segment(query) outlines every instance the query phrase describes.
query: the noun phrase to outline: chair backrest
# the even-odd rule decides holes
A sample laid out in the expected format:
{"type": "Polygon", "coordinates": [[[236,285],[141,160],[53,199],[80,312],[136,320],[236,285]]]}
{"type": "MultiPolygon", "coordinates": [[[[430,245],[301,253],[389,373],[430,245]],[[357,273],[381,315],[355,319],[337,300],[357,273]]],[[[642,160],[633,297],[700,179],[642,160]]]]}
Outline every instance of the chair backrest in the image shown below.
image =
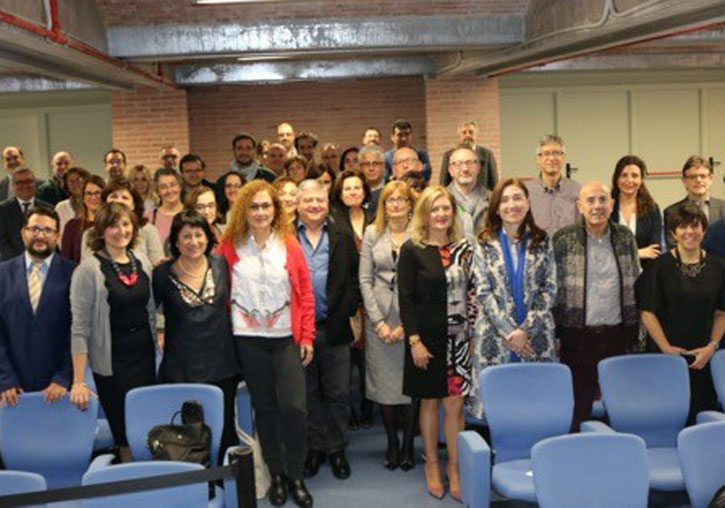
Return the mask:
{"type": "MultiPolygon", "coordinates": [[[[222,434],[224,405],[223,400],[223,392],[216,386],[200,384],[162,384],[158,385],[136,388],[127,393],[125,404],[126,418],[126,434],[134,461],[152,460],[147,445],[147,435],[149,430],[156,425],[170,423],[174,414],[181,409],[184,402],[190,400],[198,401],[203,407],[205,424],[209,426],[212,435],[211,464],[215,467],[222,434]]],[[[181,423],[181,419],[179,415],[174,422],[181,423]]]]}
{"type": "Polygon", "coordinates": [[[710,362],[711,372],[716,392],[721,406],[725,409],[725,349],[721,349],[711,358],[710,362]]]}
{"type": "Polygon", "coordinates": [[[675,447],[678,433],[685,425],[689,411],[690,395],[688,367],[686,361],[679,356],[660,354],[636,354],[613,357],[599,362],[598,367],[600,387],[611,426],[618,432],[632,433],[644,438],[648,448],[657,447],[675,447]]]}
{"type": "Polygon", "coordinates": [[[679,435],[677,445],[686,488],[693,508],[702,508],[707,507],[717,490],[725,484],[725,422],[712,422],[693,426],[682,430],[679,435]]]}
{"type": "MultiPolygon", "coordinates": [[[[0,496],[44,491],[48,488],[44,477],[36,473],[21,471],[0,471],[0,496]]],[[[34,505],[33,508],[43,508],[47,505],[34,505]]]]}
{"type": "Polygon", "coordinates": [[[531,447],[542,439],[568,433],[571,425],[573,412],[573,392],[571,372],[566,365],[552,363],[518,363],[485,368],[480,375],[481,398],[491,434],[492,447],[495,453],[495,462],[501,462],[530,457],[531,447]]]}
{"type": "Polygon", "coordinates": [[[53,403],[44,402],[42,392],[21,394],[17,407],[7,406],[0,407],[0,428],[2,432],[2,445],[0,449],[4,463],[8,469],[33,472],[42,475],[50,488],[79,485],[83,474],[88,467],[92,452],[98,409],[98,402],[96,398],[91,398],[88,410],[82,412],[70,403],[67,396],[61,400],[53,403]]]}
{"type": "Polygon", "coordinates": [[[532,453],[532,463],[537,502],[541,508],[578,508],[586,506],[600,508],[647,508],[649,485],[647,455],[644,440],[631,434],[590,433],[568,435],[546,439],[533,446],[532,453]]]}
{"type": "MultiPolygon", "coordinates": [[[[203,507],[208,505],[209,488],[207,483],[196,483],[157,490],[153,490],[110,496],[90,498],[83,501],[83,508],[112,508],[143,507],[166,508],[203,507]]],[[[83,476],[83,485],[90,485],[115,482],[139,478],[192,471],[203,470],[203,465],[182,462],[168,461],[148,461],[115,465],[90,471],[83,476]]]]}

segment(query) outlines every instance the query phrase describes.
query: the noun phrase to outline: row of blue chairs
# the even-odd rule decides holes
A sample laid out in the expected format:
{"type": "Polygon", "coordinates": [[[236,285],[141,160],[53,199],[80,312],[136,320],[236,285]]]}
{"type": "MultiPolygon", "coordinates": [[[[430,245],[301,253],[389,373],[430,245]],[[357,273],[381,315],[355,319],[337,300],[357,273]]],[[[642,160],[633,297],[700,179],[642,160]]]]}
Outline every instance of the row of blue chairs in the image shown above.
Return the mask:
{"type": "MultiPolygon", "coordinates": [[[[457,436],[464,505],[471,508],[489,507],[491,489],[506,498],[537,503],[543,507],[647,507],[648,490],[669,491],[687,490],[693,507],[705,507],[718,489],[725,483],[725,414],[710,410],[697,416],[698,425],[684,429],[689,412],[690,394],[687,362],[677,355],[642,354],[610,358],[598,363],[599,381],[609,424],[591,420],[582,424],[580,434],[569,434],[574,405],[571,372],[567,366],[560,364],[514,364],[487,368],[480,375],[480,388],[491,438],[491,447],[477,432],[465,431],[457,436]]],[[[719,351],[710,362],[720,403],[725,402],[725,351],[719,351]]]]}

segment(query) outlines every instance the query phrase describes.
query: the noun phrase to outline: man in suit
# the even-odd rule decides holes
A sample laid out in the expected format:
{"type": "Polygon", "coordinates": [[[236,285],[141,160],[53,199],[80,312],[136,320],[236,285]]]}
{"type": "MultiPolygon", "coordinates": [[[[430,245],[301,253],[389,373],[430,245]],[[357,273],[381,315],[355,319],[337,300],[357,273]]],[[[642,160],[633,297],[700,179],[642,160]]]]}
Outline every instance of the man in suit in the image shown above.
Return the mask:
{"type": "Polygon", "coordinates": [[[8,146],[3,149],[2,156],[3,164],[8,174],[0,180],[0,202],[14,196],[11,186],[11,176],[13,171],[24,164],[24,156],[22,150],[18,147],[12,146],[8,146]]]}
{"type": "Polygon", "coordinates": [[[38,186],[37,195],[39,199],[48,203],[54,206],[61,201],[69,197],[67,192],[63,185],[63,175],[69,168],[73,166],[73,159],[71,154],[66,151],[59,151],[53,157],[51,162],[52,170],[52,176],[46,181],[38,186]]]}
{"type": "Polygon", "coordinates": [[[315,315],[316,325],[315,354],[311,363],[305,368],[308,416],[308,454],[305,466],[305,477],[309,478],[317,474],[321,462],[328,456],[333,475],[339,479],[349,478],[350,468],[345,455],[347,440],[346,434],[349,418],[350,343],[354,340],[349,318],[357,311],[361,300],[359,292],[358,272],[359,258],[352,236],[336,226],[328,216],[328,193],[324,185],[316,180],[305,180],[299,186],[299,196],[297,232],[311,275],[315,301],[315,315]]]}
{"type": "Polygon", "coordinates": [[[0,203],[0,260],[4,261],[19,255],[24,249],[21,231],[26,214],[37,204],[49,206],[48,204],[35,198],[36,190],[36,181],[32,171],[28,168],[23,167],[14,169],[11,178],[11,186],[14,196],[0,203]]]}
{"type": "MultiPolygon", "coordinates": [[[[682,200],[671,205],[665,209],[664,214],[665,231],[669,231],[670,215],[679,205],[687,201],[694,202],[706,214],[709,225],[725,217],[725,201],[710,196],[710,191],[713,181],[713,169],[708,160],[693,154],[685,163],[682,170],[682,182],[687,192],[687,196],[682,200]]],[[[667,234],[666,241],[668,249],[674,248],[674,241],[667,234]]]]}
{"type": "Polygon", "coordinates": [[[69,290],[74,263],[61,257],[56,251],[59,235],[60,218],[51,207],[37,206],[30,210],[22,229],[22,235],[25,251],[19,255],[0,264],[0,401],[7,404],[17,405],[19,392],[43,391],[47,401],[52,402],[60,399],[65,395],[72,379],[72,367],[70,351],[70,326],[71,320],[69,290]]]}
{"type": "Polygon", "coordinates": [[[422,149],[417,149],[412,146],[412,133],[413,131],[411,123],[407,120],[400,119],[393,122],[391,129],[391,140],[393,144],[393,148],[385,153],[386,170],[385,179],[389,179],[393,171],[395,153],[400,149],[405,147],[410,148],[416,152],[416,157],[422,164],[422,173],[426,181],[430,181],[431,171],[431,166],[429,156],[426,150],[422,149]]]}
{"type": "MultiPolygon", "coordinates": [[[[496,161],[492,152],[488,149],[477,144],[478,127],[474,120],[469,120],[459,124],[458,131],[460,146],[466,146],[471,148],[477,156],[480,163],[481,170],[478,175],[478,184],[492,191],[498,181],[498,173],[496,161]]],[[[449,163],[451,155],[457,148],[446,151],[443,157],[441,165],[440,182],[443,185],[449,185],[452,179],[449,170],[449,163]]]]}
{"type": "Polygon", "coordinates": [[[465,237],[474,242],[477,234],[483,228],[489,205],[489,190],[480,181],[478,177],[482,168],[476,152],[471,148],[464,146],[453,151],[450,157],[449,171],[453,181],[448,185],[448,189],[455,199],[459,212],[459,217],[465,237]]]}

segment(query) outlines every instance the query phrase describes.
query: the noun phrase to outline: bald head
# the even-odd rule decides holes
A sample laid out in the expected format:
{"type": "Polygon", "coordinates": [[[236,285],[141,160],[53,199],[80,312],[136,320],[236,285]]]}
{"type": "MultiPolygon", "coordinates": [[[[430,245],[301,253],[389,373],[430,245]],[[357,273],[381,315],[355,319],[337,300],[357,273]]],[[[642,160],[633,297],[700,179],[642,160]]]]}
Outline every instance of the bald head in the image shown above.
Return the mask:
{"type": "Polygon", "coordinates": [[[595,235],[600,235],[607,231],[608,222],[612,212],[613,201],[609,187],[598,181],[592,181],[582,186],[577,202],[577,206],[585,221],[586,227],[589,232],[595,235]]]}
{"type": "Polygon", "coordinates": [[[393,157],[393,175],[396,180],[400,179],[406,174],[410,172],[422,172],[422,164],[419,159],[417,152],[411,148],[407,147],[403,147],[396,150],[393,157]]]}

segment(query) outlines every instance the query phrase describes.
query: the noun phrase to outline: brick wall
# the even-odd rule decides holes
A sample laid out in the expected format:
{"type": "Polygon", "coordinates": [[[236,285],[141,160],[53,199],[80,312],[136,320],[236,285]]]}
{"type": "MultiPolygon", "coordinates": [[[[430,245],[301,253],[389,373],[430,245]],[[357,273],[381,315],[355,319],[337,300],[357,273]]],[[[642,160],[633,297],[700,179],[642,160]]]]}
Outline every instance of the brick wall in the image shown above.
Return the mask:
{"type": "Polygon", "coordinates": [[[437,177],[442,157],[445,152],[459,142],[457,127],[462,121],[471,119],[477,122],[479,131],[478,143],[492,150],[501,169],[500,141],[500,114],[498,80],[469,76],[444,77],[425,80],[425,94],[428,149],[432,162],[434,174],[433,181],[437,181],[437,177]]]}
{"type": "Polygon", "coordinates": [[[159,165],[158,156],[162,146],[175,145],[183,154],[189,150],[189,126],[187,106],[187,94],[186,90],[160,91],[149,88],[139,87],[133,92],[113,92],[111,100],[112,110],[112,135],[113,145],[126,153],[129,164],[144,164],[154,169],[159,165]]]}
{"type": "Polygon", "coordinates": [[[249,131],[260,139],[276,140],[276,124],[288,120],[298,133],[304,130],[312,130],[318,137],[320,146],[326,142],[334,142],[346,147],[360,144],[364,128],[370,125],[379,128],[383,135],[383,145],[386,150],[390,148],[389,127],[396,118],[407,118],[413,123],[415,142],[425,146],[426,139],[424,83],[422,78],[377,79],[327,82],[313,82],[266,85],[245,85],[218,87],[191,88],[187,93],[190,141],[192,149],[204,158],[212,176],[225,172],[232,160],[231,141],[235,133],[241,130],[249,131]]]}

